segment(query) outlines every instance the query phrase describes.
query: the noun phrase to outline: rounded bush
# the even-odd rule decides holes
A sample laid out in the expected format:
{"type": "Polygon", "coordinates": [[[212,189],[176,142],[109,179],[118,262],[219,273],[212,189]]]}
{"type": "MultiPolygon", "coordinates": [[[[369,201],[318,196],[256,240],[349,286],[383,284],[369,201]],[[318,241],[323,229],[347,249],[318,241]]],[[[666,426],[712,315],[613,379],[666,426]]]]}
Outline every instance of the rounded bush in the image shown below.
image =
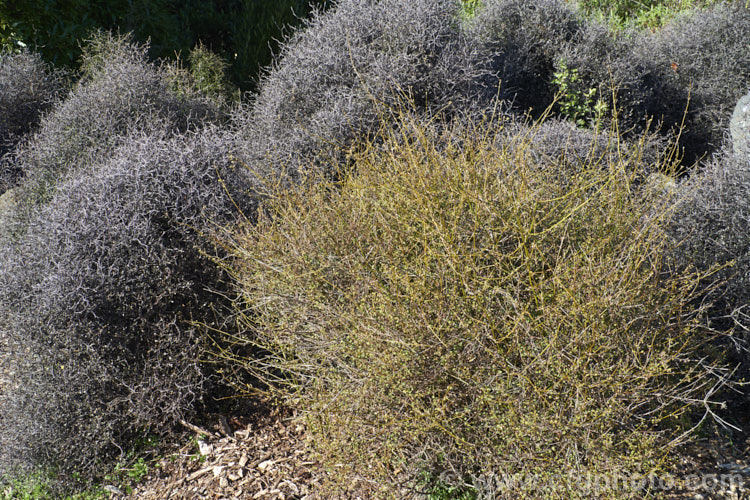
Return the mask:
{"type": "Polygon", "coordinates": [[[533,115],[538,117],[552,104],[555,92],[552,80],[555,63],[561,50],[567,43],[578,39],[585,23],[576,12],[574,7],[561,0],[536,0],[531,2],[518,0],[483,0],[467,30],[474,46],[482,47],[483,63],[490,74],[491,88],[500,87],[503,96],[508,99],[522,112],[531,111],[533,115]]]}
{"type": "Polygon", "coordinates": [[[732,112],[738,99],[750,90],[750,53],[747,49],[747,41],[750,37],[750,8],[745,1],[734,0],[727,2],[719,2],[704,9],[692,11],[689,15],[678,17],[648,38],[643,46],[643,57],[651,58],[657,66],[656,74],[660,82],[655,91],[655,101],[669,104],[669,111],[665,111],[664,120],[678,126],[687,107],[686,127],[681,143],[689,160],[700,158],[707,152],[718,151],[723,144],[732,112]]]}
{"type": "Polygon", "coordinates": [[[59,486],[68,486],[74,474],[87,481],[104,473],[139,438],[150,432],[167,432],[178,420],[194,414],[209,389],[201,360],[204,326],[217,327],[224,319],[220,313],[223,273],[205,253],[216,253],[202,234],[214,224],[230,223],[248,198],[250,188],[244,170],[235,166],[236,136],[211,124],[222,117],[214,102],[175,83],[172,69],[147,63],[144,47],[111,35],[97,35],[87,49],[82,80],[66,100],[43,118],[40,128],[13,158],[23,176],[13,192],[14,203],[0,221],[0,340],[9,347],[3,361],[13,375],[0,394],[0,476],[19,468],[52,470],[58,474],[59,486]]]}
{"type": "Polygon", "coordinates": [[[64,5],[44,0],[25,0],[0,3],[0,48],[13,47],[20,41],[40,52],[44,59],[60,67],[76,68],[81,53],[80,42],[96,29],[109,30],[132,31],[137,42],[149,44],[149,53],[152,58],[174,59],[176,55],[185,54],[197,45],[203,44],[229,62],[229,73],[231,81],[243,90],[253,90],[262,67],[270,63],[279,41],[285,37],[289,28],[298,25],[313,9],[326,7],[331,0],[264,0],[242,1],[210,0],[108,0],[106,6],[85,0],[68,0],[64,5]]]}
{"type": "MultiPolygon", "coordinates": [[[[9,343],[10,362],[15,373],[10,389],[0,394],[0,465],[11,468],[18,465],[54,468],[67,480],[73,471],[87,479],[103,472],[137,438],[151,432],[165,432],[181,418],[189,418],[201,404],[207,389],[204,368],[199,364],[204,347],[199,324],[217,327],[221,322],[221,298],[214,293],[222,287],[222,271],[202,252],[211,250],[200,234],[208,221],[229,223],[236,208],[219,179],[238,187],[226,136],[211,130],[169,138],[168,132],[132,135],[112,152],[110,159],[60,183],[50,200],[35,213],[22,237],[3,240],[0,261],[0,337],[9,343]]],[[[242,192],[235,191],[237,203],[242,192]]]]}
{"type": "Polygon", "coordinates": [[[14,156],[12,167],[25,178],[19,191],[30,211],[50,197],[57,183],[66,176],[73,175],[80,169],[106,160],[127,135],[136,131],[160,130],[165,127],[174,133],[183,132],[204,122],[219,119],[219,112],[212,101],[200,95],[181,95],[173,90],[174,83],[169,69],[148,63],[146,55],[148,47],[133,43],[129,37],[100,33],[92,37],[85,49],[82,65],[83,76],[69,96],[44,117],[37,132],[14,156]]]}
{"type": "Polygon", "coordinates": [[[397,0],[342,0],[325,13],[317,13],[282,47],[279,58],[267,75],[262,78],[259,93],[250,111],[237,115],[239,126],[247,130],[248,156],[282,165],[293,171],[310,162],[329,166],[341,162],[342,153],[356,136],[374,133],[381,124],[380,116],[389,106],[398,107],[401,101],[414,101],[421,112],[428,114],[459,114],[487,103],[479,98],[485,90],[478,87],[478,78],[483,72],[476,64],[478,54],[471,50],[459,28],[459,3],[451,0],[418,0],[405,3],[397,0]]]}
{"type": "Polygon", "coordinates": [[[676,17],[658,30],[625,31],[616,35],[605,27],[589,22],[582,38],[566,46],[559,61],[578,71],[579,81],[572,85],[572,91],[580,95],[592,87],[598,90],[597,95],[605,98],[611,109],[616,105],[620,113],[620,129],[641,131],[650,118],[666,133],[678,138],[684,165],[689,165],[709,154],[718,152],[725,141],[730,118],[737,100],[750,89],[750,53],[747,49],[747,41],[750,37],[750,9],[744,1],[736,0],[686,12],[676,17]],[[615,88],[616,102],[610,100],[615,88]]]}
{"type": "MultiPolygon", "coordinates": [[[[0,53],[0,159],[12,149],[22,138],[37,127],[43,113],[51,108],[66,88],[63,73],[51,69],[37,54],[24,50],[17,53],[0,53]]],[[[0,162],[0,194],[17,182],[16,173],[8,161],[0,162]]]]}
{"type": "MultiPolygon", "coordinates": [[[[314,179],[269,201],[258,224],[242,224],[234,235],[234,272],[239,294],[237,310],[246,327],[244,345],[261,349],[254,359],[237,355],[237,363],[269,384],[271,393],[303,411],[313,436],[312,441],[330,467],[329,488],[344,488],[356,481],[370,496],[386,498],[430,493],[419,486],[425,476],[456,486],[491,473],[532,473],[545,480],[564,470],[600,474],[615,470],[646,474],[665,462],[694,410],[701,413],[717,358],[704,358],[703,345],[710,336],[698,323],[699,309],[688,308],[698,275],[664,275],[665,238],[650,214],[669,211],[669,197],[654,199],[630,168],[630,156],[617,157],[616,137],[608,155],[597,154],[598,146],[590,141],[588,153],[574,143],[585,138],[554,123],[538,138],[535,127],[505,136],[489,126],[438,132],[407,119],[385,137],[356,149],[354,170],[333,184],[314,179]],[[567,132],[574,136],[570,149],[555,139],[567,132]],[[577,149],[579,161],[564,158],[577,149]]],[[[486,492],[485,498],[540,496],[531,483],[514,490],[486,492]]]]}
{"type": "Polygon", "coordinates": [[[704,300],[712,305],[710,316],[712,327],[727,332],[735,331],[734,343],[727,350],[738,355],[743,364],[738,379],[750,372],[750,312],[747,307],[750,302],[750,225],[750,173],[745,160],[724,151],[694,175],[680,184],[679,189],[684,198],[670,225],[670,236],[675,243],[674,257],[678,267],[683,269],[692,267],[711,274],[702,282],[704,300]]]}

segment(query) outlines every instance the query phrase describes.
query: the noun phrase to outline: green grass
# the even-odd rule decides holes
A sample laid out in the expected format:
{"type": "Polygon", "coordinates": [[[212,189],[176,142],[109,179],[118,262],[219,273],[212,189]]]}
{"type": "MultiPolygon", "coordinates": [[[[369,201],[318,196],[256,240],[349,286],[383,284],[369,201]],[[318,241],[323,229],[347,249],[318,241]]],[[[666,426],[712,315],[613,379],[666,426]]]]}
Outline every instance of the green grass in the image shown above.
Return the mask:
{"type": "MultiPolygon", "coordinates": [[[[131,493],[134,486],[142,482],[153,468],[158,466],[158,462],[161,457],[158,447],[162,444],[160,439],[154,436],[150,436],[135,443],[132,449],[113,467],[112,471],[95,484],[81,482],[77,485],[68,484],[67,488],[75,493],[62,493],[56,480],[54,472],[34,472],[0,481],[0,500],[101,500],[111,498],[111,492],[106,490],[105,486],[112,486],[126,493],[131,493]]],[[[72,480],[79,479],[73,474],[72,480]]]]}
{"type": "Polygon", "coordinates": [[[98,500],[110,498],[110,493],[100,487],[94,486],[77,493],[68,495],[61,495],[54,490],[52,478],[47,475],[35,473],[7,482],[3,482],[0,491],[0,500],[94,500],[98,500]]]}
{"type": "MultiPolygon", "coordinates": [[[[610,26],[618,30],[628,27],[645,28],[655,30],[662,26],[672,18],[687,11],[702,8],[722,0],[564,0],[570,3],[575,3],[585,15],[607,21],[610,26]]],[[[462,0],[462,17],[469,19],[475,15],[477,10],[481,8],[482,0],[462,0]]]]}

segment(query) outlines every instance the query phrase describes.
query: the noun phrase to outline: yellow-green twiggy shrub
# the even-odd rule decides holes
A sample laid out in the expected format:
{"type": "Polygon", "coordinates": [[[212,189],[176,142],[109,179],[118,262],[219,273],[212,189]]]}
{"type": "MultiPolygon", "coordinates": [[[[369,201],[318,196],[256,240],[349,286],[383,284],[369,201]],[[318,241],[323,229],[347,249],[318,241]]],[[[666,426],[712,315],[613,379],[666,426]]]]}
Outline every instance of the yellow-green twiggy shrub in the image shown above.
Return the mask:
{"type": "MultiPolygon", "coordinates": [[[[707,337],[697,321],[698,311],[690,305],[697,276],[670,277],[665,271],[659,213],[669,213],[669,199],[654,200],[632,167],[639,152],[631,148],[630,157],[590,154],[584,163],[537,162],[531,152],[536,125],[514,135],[492,132],[492,125],[441,133],[418,121],[406,119],[392,132],[386,133],[379,144],[365,143],[352,157],[353,170],[332,183],[317,178],[272,197],[257,220],[233,233],[233,270],[240,291],[236,307],[246,331],[221,353],[269,384],[272,393],[305,412],[315,445],[330,466],[332,482],[347,486],[354,479],[374,497],[403,497],[416,490],[421,472],[453,482],[495,474],[530,473],[541,479],[568,473],[647,473],[660,467],[694,414],[704,415],[706,395],[714,382],[699,358],[707,337]],[[255,357],[236,356],[246,347],[256,347],[255,357]]],[[[573,497],[580,494],[565,483],[551,483],[560,490],[537,491],[535,485],[518,485],[518,491],[495,491],[486,495],[573,497]]]]}

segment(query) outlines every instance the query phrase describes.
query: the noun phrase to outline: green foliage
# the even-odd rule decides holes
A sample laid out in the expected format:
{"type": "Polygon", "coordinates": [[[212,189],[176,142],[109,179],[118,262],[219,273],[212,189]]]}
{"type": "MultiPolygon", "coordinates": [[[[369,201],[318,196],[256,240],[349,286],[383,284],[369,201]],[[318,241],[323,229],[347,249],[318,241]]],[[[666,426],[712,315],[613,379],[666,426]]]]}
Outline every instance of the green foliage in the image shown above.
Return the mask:
{"type": "Polygon", "coordinates": [[[572,121],[579,127],[600,126],[603,117],[608,110],[607,102],[596,97],[597,89],[593,86],[584,92],[570,88],[580,81],[577,68],[570,69],[564,61],[559,61],[558,70],[554,73],[552,83],[558,88],[558,95],[556,106],[559,112],[563,117],[572,121]]]}
{"type": "Polygon", "coordinates": [[[4,481],[0,480],[0,500],[102,500],[112,497],[107,491],[97,486],[92,486],[78,493],[63,496],[56,492],[53,485],[52,475],[40,473],[30,473],[12,480],[4,481]]]}
{"type": "Polygon", "coordinates": [[[61,495],[55,484],[55,474],[38,472],[21,475],[12,479],[7,479],[0,478],[0,500],[51,500],[55,499],[72,500],[103,500],[112,496],[102,485],[112,485],[123,491],[130,493],[134,485],[142,481],[156,464],[158,457],[158,447],[160,440],[153,435],[137,442],[121,461],[116,464],[111,473],[105,476],[101,484],[87,484],[82,482],[80,474],[71,475],[80,482],[84,489],[78,492],[66,495],[61,495]]]}
{"type": "Polygon", "coordinates": [[[226,72],[228,65],[221,57],[207,49],[203,44],[199,44],[191,50],[188,57],[188,61],[190,68],[190,73],[198,90],[202,93],[218,98],[229,94],[229,84],[226,80],[226,72]]]}
{"type": "Polygon", "coordinates": [[[635,26],[653,29],[657,29],[677,15],[688,10],[705,7],[716,2],[718,0],[577,0],[578,4],[585,14],[605,20],[613,27],[620,29],[630,26],[635,26]]]}
{"type": "Polygon", "coordinates": [[[424,472],[418,486],[420,490],[425,492],[427,500],[477,500],[477,492],[472,488],[465,486],[459,486],[451,485],[439,479],[434,478],[429,472],[424,472]]]}
{"type": "MultiPolygon", "coordinates": [[[[537,156],[534,126],[505,138],[494,126],[437,131],[420,122],[404,118],[399,129],[350,153],[354,171],[340,173],[338,183],[314,177],[298,188],[276,193],[254,223],[239,227],[228,244],[234,246],[233,270],[240,292],[236,311],[247,332],[219,354],[268,384],[271,393],[304,412],[316,447],[330,466],[330,488],[350,483],[352,476],[363,477],[375,496],[388,497],[426,470],[438,477],[447,470],[461,477],[498,471],[533,473],[544,479],[565,470],[596,474],[612,470],[649,471],[669,462],[671,448],[682,440],[693,411],[700,412],[721,359],[704,357],[703,347],[710,335],[697,322],[700,311],[690,306],[699,276],[663,274],[664,239],[659,220],[650,215],[670,213],[669,196],[654,199],[629,166],[641,156],[639,150],[617,145],[620,157],[608,158],[592,153],[580,162],[566,163],[565,154],[537,156]],[[254,357],[241,354],[256,347],[254,357]]],[[[450,483],[434,495],[464,495],[450,483]]],[[[537,495],[523,485],[503,495],[537,495]]]]}
{"type": "Polygon", "coordinates": [[[186,96],[197,93],[207,97],[217,103],[238,102],[241,97],[241,92],[227,77],[228,63],[217,54],[211,51],[200,43],[189,52],[186,62],[180,57],[166,66],[172,75],[173,87],[178,95],[186,96]]]}
{"type": "Polygon", "coordinates": [[[15,31],[14,26],[0,16],[0,52],[16,52],[26,47],[26,44],[21,41],[15,31]]]}
{"type": "Polygon", "coordinates": [[[38,474],[31,474],[24,477],[13,480],[6,483],[0,483],[0,499],[5,500],[35,500],[49,498],[52,496],[52,491],[48,483],[42,475],[38,474]]]}
{"type": "Polygon", "coordinates": [[[473,18],[476,14],[477,9],[481,7],[481,0],[461,0],[461,17],[466,20],[473,18]]]}

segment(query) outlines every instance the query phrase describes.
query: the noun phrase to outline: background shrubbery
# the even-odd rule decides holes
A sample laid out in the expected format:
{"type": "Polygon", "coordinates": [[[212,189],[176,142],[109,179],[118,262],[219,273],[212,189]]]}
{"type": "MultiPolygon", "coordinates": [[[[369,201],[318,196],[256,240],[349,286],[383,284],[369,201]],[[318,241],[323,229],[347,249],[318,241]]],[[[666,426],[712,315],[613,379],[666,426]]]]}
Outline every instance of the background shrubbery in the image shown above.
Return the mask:
{"type": "Polygon", "coordinates": [[[475,117],[495,110],[499,99],[505,103],[500,109],[541,116],[550,105],[559,116],[579,121],[588,127],[616,112],[621,131],[636,134],[658,129],[666,138],[678,138],[685,166],[721,147],[728,114],[750,85],[746,46],[749,10],[740,0],[715,5],[698,16],[678,18],[656,33],[646,30],[613,31],[608,25],[583,16],[573,4],[558,0],[519,2],[512,0],[485,0],[474,7],[472,16],[451,1],[398,3],[355,0],[339,2],[333,10],[314,17],[283,48],[278,62],[263,79],[253,107],[238,119],[253,143],[248,154],[284,164],[294,170],[314,156],[324,163],[341,161],[339,152],[358,135],[374,133],[382,123],[370,100],[391,105],[405,97],[416,104],[418,112],[444,119],[475,117]]]}
{"type": "Polygon", "coordinates": [[[71,0],[62,4],[52,0],[16,0],[0,4],[0,49],[3,44],[14,46],[20,42],[39,52],[46,60],[58,66],[75,67],[80,55],[79,41],[88,37],[91,32],[101,29],[106,30],[133,31],[136,41],[149,44],[151,58],[173,58],[178,54],[187,55],[188,51],[201,43],[230,63],[228,77],[243,90],[253,89],[262,68],[271,62],[272,57],[288,26],[295,26],[314,9],[327,7],[328,0],[270,0],[258,1],[228,0],[194,0],[186,1],[164,0],[106,1],[71,0]]]}
{"type": "Polygon", "coordinates": [[[15,158],[11,165],[17,181],[23,178],[23,184],[19,190],[29,211],[49,199],[61,178],[74,175],[80,170],[106,160],[117,146],[127,141],[129,135],[138,131],[165,131],[169,133],[178,133],[220,118],[220,110],[212,100],[196,92],[191,92],[187,85],[182,86],[187,92],[176,92],[177,84],[169,67],[150,64],[147,60],[147,46],[136,44],[130,38],[99,34],[91,39],[84,53],[81,78],[73,92],[42,120],[37,133],[14,153],[15,158]]]}
{"type": "Polygon", "coordinates": [[[607,21],[613,28],[643,27],[655,30],[671,19],[687,10],[702,8],[717,2],[714,0],[587,0],[577,0],[577,5],[587,15],[607,21]]]}
{"type": "Polygon", "coordinates": [[[2,157],[26,134],[36,128],[44,111],[48,110],[65,91],[64,77],[61,72],[55,71],[42,61],[39,55],[25,51],[14,54],[10,53],[0,54],[0,193],[1,195],[14,180],[8,162],[2,162],[2,157]]]}
{"type": "MultiPolygon", "coordinates": [[[[259,161],[271,161],[294,171],[309,163],[317,163],[329,170],[341,161],[347,147],[356,137],[374,133],[387,122],[379,113],[384,103],[395,105],[402,99],[414,100],[418,112],[428,115],[446,115],[467,114],[490,105],[480,81],[483,70],[476,64],[480,54],[471,48],[458,28],[459,5],[451,0],[419,0],[405,3],[397,0],[349,0],[338,3],[332,11],[313,17],[304,30],[297,32],[283,48],[278,62],[262,80],[260,89],[251,109],[238,117],[250,143],[248,155],[255,155],[259,161]]],[[[493,98],[498,91],[495,87],[489,92],[493,98]]]]}
{"type": "Polygon", "coordinates": [[[707,164],[701,171],[680,185],[685,197],[670,226],[670,235],[676,245],[675,256],[676,262],[683,268],[693,266],[704,271],[713,267],[721,269],[703,281],[706,292],[705,302],[713,304],[710,314],[711,324],[720,331],[736,331],[735,343],[727,348],[740,362],[741,372],[738,376],[746,379],[750,373],[750,292],[750,205],[748,198],[750,187],[750,173],[747,168],[747,159],[740,159],[727,152],[707,164]]]}
{"type": "Polygon", "coordinates": [[[651,117],[664,133],[676,136],[680,126],[684,123],[679,142],[687,165],[719,149],[734,105],[750,88],[750,63],[746,41],[750,35],[750,10],[744,1],[722,2],[700,11],[700,15],[678,17],[656,32],[632,29],[621,33],[614,32],[609,26],[577,15],[570,4],[553,0],[531,3],[506,0],[485,0],[483,8],[478,9],[473,30],[480,43],[490,44],[496,75],[511,92],[521,109],[532,108],[538,114],[551,104],[556,93],[565,90],[560,102],[585,103],[587,94],[592,96],[587,108],[580,111],[590,122],[599,99],[608,111],[617,108],[620,129],[642,131],[651,117]],[[562,89],[559,81],[565,81],[567,87],[562,89]]]}

